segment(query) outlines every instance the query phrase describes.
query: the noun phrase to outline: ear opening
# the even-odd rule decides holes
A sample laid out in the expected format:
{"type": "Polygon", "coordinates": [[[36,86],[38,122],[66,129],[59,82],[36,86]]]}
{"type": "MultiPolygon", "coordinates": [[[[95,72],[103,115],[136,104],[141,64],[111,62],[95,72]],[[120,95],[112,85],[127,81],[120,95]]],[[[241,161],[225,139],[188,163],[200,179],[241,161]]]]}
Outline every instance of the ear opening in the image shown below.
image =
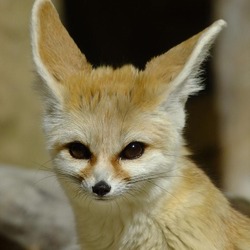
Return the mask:
{"type": "Polygon", "coordinates": [[[62,24],[55,8],[50,0],[36,0],[33,7],[32,13],[31,26],[32,42],[33,56],[39,75],[43,78],[50,88],[54,89],[53,82],[58,82],[62,83],[68,77],[80,71],[87,70],[92,67],[88,64],[86,59],[74,42],[62,24]]]}

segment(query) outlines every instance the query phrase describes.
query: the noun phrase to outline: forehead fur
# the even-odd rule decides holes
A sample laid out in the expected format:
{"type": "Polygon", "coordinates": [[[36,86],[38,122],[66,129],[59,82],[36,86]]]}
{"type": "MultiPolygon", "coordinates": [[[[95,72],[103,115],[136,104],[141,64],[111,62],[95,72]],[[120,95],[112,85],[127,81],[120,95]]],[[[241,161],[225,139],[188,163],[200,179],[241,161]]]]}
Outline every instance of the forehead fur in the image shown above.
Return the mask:
{"type": "MultiPolygon", "coordinates": [[[[86,72],[81,72],[67,79],[64,84],[65,90],[65,104],[68,109],[85,109],[93,112],[101,106],[103,109],[106,102],[109,106],[114,104],[113,109],[118,108],[121,112],[130,108],[140,108],[140,110],[149,110],[155,108],[161,101],[161,93],[162,93],[159,81],[157,81],[150,75],[144,72],[138,70],[131,65],[116,69],[109,67],[102,67],[86,72]]],[[[166,91],[166,83],[164,83],[165,87],[165,93],[166,91]]],[[[166,98],[165,94],[162,98],[166,98]]]]}

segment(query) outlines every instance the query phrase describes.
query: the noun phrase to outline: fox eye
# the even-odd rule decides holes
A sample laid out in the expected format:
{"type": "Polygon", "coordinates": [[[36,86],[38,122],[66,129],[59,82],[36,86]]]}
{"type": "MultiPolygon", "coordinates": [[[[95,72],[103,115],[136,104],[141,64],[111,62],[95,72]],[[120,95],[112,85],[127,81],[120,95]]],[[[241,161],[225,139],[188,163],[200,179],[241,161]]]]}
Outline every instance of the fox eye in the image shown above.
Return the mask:
{"type": "Polygon", "coordinates": [[[67,147],[68,147],[69,152],[72,157],[76,159],[90,159],[92,155],[88,147],[83,144],[79,142],[71,142],[73,143],[69,143],[67,147]]]}
{"type": "Polygon", "coordinates": [[[130,160],[132,160],[138,158],[144,153],[145,145],[143,143],[134,141],[128,144],[123,150],[120,155],[121,159],[130,160]]]}

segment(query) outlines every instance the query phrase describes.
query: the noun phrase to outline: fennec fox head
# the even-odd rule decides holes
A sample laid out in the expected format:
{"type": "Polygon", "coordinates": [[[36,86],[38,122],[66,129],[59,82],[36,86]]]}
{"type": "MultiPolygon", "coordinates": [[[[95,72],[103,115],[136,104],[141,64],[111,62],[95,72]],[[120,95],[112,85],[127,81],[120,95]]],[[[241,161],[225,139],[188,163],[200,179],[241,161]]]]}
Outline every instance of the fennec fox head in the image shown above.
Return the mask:
{"type": "Polygon", "coordinates": [[[206,57],[209,49],[218,34],[225,25],[224,21],[220,20],[200,33],[147,63],[144,70],[139,70],[130,65],[115,69],[108,67],[93,68],[78,48],[61,23],[57,13],[50,0],[37,0],[34,5],[32,17],[32,43],[34,60],[39,74],[43,80],[40,87],[44,97],[45,111],[44,126],[48,141],[48,147],[54,160],[55,170],[64,180],[68,189],[88,199],[97,200],[135,200],[142,199],[149,200],[164,188],[170,188],[176,179],[170,176],[176,176],[179,170],[177,166],[178,159],[183,155],[183,146],[182,131],[185,124],[185,115],[184,106],[188,97],[201,89],[198,79],[200,66],[206,57]]]}

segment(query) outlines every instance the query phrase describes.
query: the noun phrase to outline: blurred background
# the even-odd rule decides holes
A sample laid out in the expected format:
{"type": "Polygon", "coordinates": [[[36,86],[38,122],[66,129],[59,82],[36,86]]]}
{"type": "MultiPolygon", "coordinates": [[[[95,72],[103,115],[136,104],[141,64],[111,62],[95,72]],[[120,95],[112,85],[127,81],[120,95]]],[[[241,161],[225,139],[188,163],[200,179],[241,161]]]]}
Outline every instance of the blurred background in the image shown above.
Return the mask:
{"type": "MultiPolygon", "coordinates": [[[[141,70],[149,59],[164,52],[210,25],[214,20],[222,18],[228,22],[228,26],[219,37],[209,59],[204,65],[205,71],[204,78],[205,90],[189,100],[187,105],[188,113],[187,127],[185,132],[188,144],[194,153],[193,158],[208,174],[216,185],[232,196],[250,199],[250,0],[190,0],[186,1],[176,0],[108,0],[104,1],[92,0],[55,0],[55,4],[67,29],[89,61],[96,66],[108,64],[117,67],[130,62],[141,70]]],[[[51,165],[49,157],[45,149],[45,143],[42,130],[42,109],[39,97],[33,89],[36,81],[36,77],[32,61],[29,30],[31,8],[35,0],[0,0],[0,164],[5,168],[12,165],[33,171],[50,169],[51,165]]]]}

